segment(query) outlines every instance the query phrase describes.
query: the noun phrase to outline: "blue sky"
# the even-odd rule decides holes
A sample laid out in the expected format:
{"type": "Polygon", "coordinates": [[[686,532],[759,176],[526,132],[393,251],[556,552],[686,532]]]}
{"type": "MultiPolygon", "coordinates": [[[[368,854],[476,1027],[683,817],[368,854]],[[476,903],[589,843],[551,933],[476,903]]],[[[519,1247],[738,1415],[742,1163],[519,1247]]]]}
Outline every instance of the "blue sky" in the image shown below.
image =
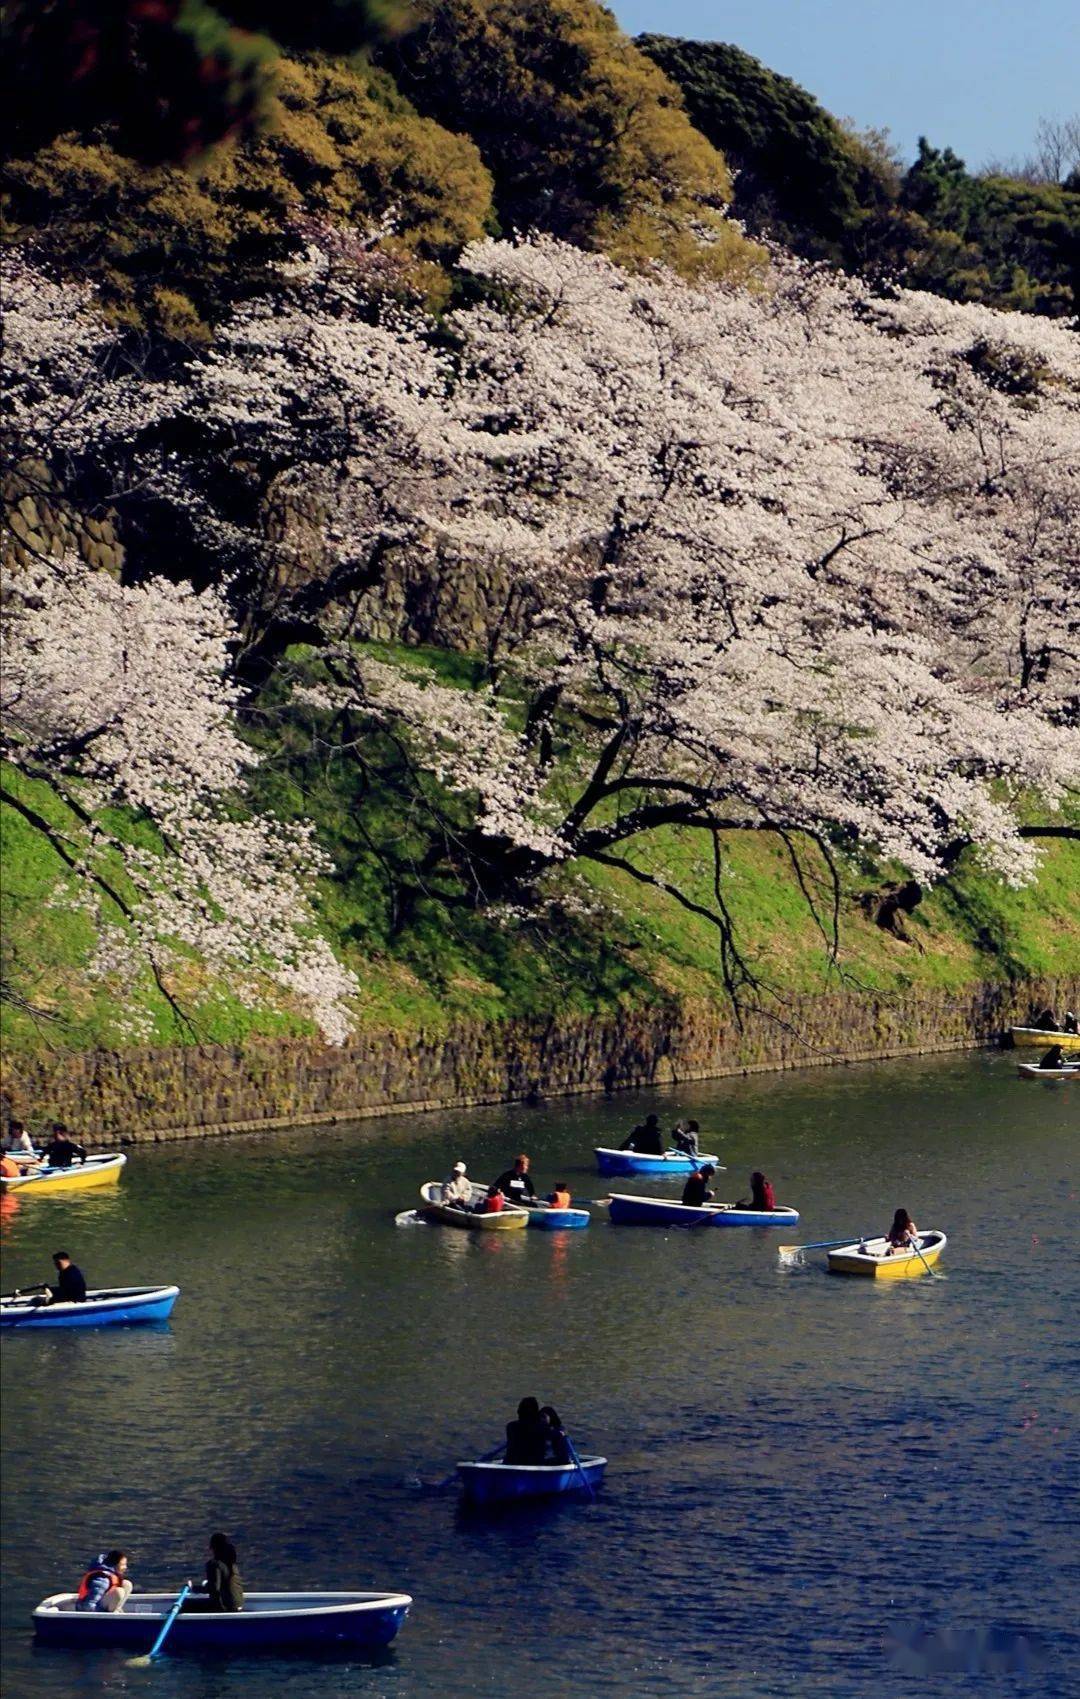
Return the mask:
{"type": "Polygon", "coordinates": [[[888,126],[905,157],[912,156],[919,133],[938,145],[950,145],[973,167],[1028,152],[1039,117],[1063,118],[1080,109],[1080,0],[889,0],[683,0],[608,0],[625,29],[732,42],[803,85],[837,116],[853,118],[860,126],[888,126]]]}

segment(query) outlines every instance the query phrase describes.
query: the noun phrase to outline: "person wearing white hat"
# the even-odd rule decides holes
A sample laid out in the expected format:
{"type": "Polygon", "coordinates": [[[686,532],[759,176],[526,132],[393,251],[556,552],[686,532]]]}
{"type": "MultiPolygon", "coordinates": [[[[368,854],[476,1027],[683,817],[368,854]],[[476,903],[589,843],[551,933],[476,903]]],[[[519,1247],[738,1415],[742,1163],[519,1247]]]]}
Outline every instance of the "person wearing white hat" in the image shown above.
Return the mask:
{"type": "Polygon", "coordinates": [[[472,1200],[472,1183],[467,1179],[466,1164],[459,1160],[454,1164],[451,1174],[442,1182],[442,1203],[468,1208],[472,1200]]]}

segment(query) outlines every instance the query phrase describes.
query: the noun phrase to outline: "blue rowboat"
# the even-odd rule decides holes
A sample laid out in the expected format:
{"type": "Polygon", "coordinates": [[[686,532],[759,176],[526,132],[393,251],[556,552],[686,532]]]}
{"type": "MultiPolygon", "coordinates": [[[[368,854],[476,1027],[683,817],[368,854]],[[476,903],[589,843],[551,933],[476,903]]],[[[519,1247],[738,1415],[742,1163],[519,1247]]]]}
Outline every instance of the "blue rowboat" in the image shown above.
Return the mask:
{"type": "Polygon", "coordinates": [[[578,1208],[559,1209],[547,1204],[528,1206],[529,1226],[549,1231],[588,1228],[591,1219],[587,1210],[578,1208]]]}
{"type": "Polygon", "coordinates": [[[673,1227],[699,1227],[707,1223],[720,1227],[735,1227],[746,1226],[791,1228],[799,1222],[799,1211],[785,1206],[769,1211],[739,1209],[730,1204],[711,1204],[700,1207],[688,1206],[666,1200],[613,1193],[610,1200],[610,1218],[613,1224],[673,1227]]]}
{"type": "MultiPolygon", "coordinates": [[[[185,1607],[172,1627],[166,1645],[166,1655],[247,1655],[260,1652],[333,1652],[344,1649],[373,1651],[388,1645],[398,1633],[413,1600],[404,1593],[346,1592],[307,1593],[247,1593],[242,1612],[220,1613],[185,1607]]],[[[77,1612],[75,1593],[60,1593],[46,1598],[33,1612],[35,1635],[40,1643],[83,1650],[117,1648],[136,1654],[148,1653],[175,1599],[175,1593],[149,1593],[133,1595],[120,1612],[77,1612]]]]}
{"type": "Polygon", "coordinates": [[[458,1462],[457,1467],[465,1504],[475,1506],[488,1506],[559,1494],[587,1492],[590,1486],[595,1492],[602,1484],[607,1459],[600,1457],[581,1457],[581,1472],[573,1465],[510,1465],[499,1462],[458,1462]]]}
{"type": "Polygon", "coordinates": [[[719,1171],[723,1171],[716,1156],[704,1154],[695,1159],[675,1150],[669,1150],[663,1155],[648,1155],[631,1151],[597,1147],[594,1152],[598,1173],[607,1176],[632,1177],[685,1177],[704,1164],[710,1164],[719,1171]]]}
{"type": "Polygon", "coordinates": [[[49,1304],[39,1295],[0,1298],[0,1329],[18,1328],[22,1330],[63,1327],[92,1327],[160,1322],[168,1320],[179,1293],[177,1285],[150,1287],[115,1288],[89,1291],[84,1302],[49,1304]]]}

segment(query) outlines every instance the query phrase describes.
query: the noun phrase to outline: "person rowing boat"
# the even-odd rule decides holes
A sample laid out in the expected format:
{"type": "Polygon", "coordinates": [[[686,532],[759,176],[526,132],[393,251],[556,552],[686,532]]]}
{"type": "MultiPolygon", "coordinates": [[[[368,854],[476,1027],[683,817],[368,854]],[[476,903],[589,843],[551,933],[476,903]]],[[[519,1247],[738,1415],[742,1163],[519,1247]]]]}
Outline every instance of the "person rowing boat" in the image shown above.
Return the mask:
{"type": "Polygon", "coordinates": [[[620,1146],[620,1150],[631,1151],[644,1155],[663,1156],[665,1152],[664,1144],[657,1114],[649,1114],[644,1122],[635,1127],[620,1146]]]}
{"type": "Polygon", "coordinates": [[[52,1168],[67,1168],[72,1166],[75,1161],[85,1163],[87,1155],[86,1149],[80,1144],[73,1140],[67,1128],[61,1123],[54,1123],[53,1136],[43,1153],[45,1163],[52,1168]]]}
{"type": "Polygon", "coordinates": [[[895,1211],[893,1222],[886,1236],[886,1246],[885,1255],[890,1256],[899,1251],[909,1250],[918,1241],[918,1229],[908,1211],[902,1206],[895,1211]]]}
{"type": "Polygon", "coordinates": [[[1055,1044],[1043,1055],[1038,1064],[1039,1070],[1058,1070],[1066,1066],[1064,1049],[1060,1044],[1055,1044]]]}
{"type": "Polygon", "coordinates": [[[532,1466],[541,1465],[547,1461],[547,1450],[551,1431],[546,1420],[543,1419],[538,1401],[535,1397],[525,1397],[519,1403],[516,1418],[507,1424],[504,1464],[532,1466]]]}
{"type": "Polygon", "coordinates": [[[49,1305],[77,1303],[84,1303],[87,1298],[87,1283],[81,1271],[74,1263],[66,1250],[59,1250],[53,1254],[52,1260],[58,1276],[56,1286],[46,1284],[23,1291],[16,1289],[12,1296],[16,1298],[38,1294],[38,1301],[49,1305]]]}
{"type": "Polygon", "coordinates": [[[511,1204],[521,1207],[535,1202],[536,1198],[535,1184],[530,1173],[530,1158],[523,1153],[516,1157],[512,1168],[501,1174],[495,1182],[495,1186],[511,1204]]]}

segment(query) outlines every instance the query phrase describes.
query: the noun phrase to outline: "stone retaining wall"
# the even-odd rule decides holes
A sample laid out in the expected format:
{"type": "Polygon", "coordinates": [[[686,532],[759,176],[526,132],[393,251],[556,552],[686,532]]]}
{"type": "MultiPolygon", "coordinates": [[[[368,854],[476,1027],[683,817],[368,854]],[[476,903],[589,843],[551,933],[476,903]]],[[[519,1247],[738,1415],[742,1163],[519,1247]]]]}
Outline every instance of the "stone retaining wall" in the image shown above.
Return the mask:
{"type": "Polygon", "coordinates": [[[95,1146],[147,1140],[185,1138],[574,1093],[647,1086],[747,1072],[944,1051],[992,1043],[1009,1024],[1026,1021],[1034,1006],[1077,1006],[1080,980],[1057,979],[1007,985],[983,982],[959,992],[885,997],[841,993],[803,998],[789,1010],[789,1025],[753,1014],[740,1032],[730,1012],[705,1004],[659,1005],[654,1009],[584,1017],[509,1020],[500,1024],[458,1023],[441,1034],[368,1032],[338,1050],[313,1041],[263,1041],[241,1046],[196,1046],[116,1052],[57,1053],[32,1059],[7,1058],[3,1111],[38,1126],[43,1119],[59,1118],[91,1137],[95,1146]]]}

